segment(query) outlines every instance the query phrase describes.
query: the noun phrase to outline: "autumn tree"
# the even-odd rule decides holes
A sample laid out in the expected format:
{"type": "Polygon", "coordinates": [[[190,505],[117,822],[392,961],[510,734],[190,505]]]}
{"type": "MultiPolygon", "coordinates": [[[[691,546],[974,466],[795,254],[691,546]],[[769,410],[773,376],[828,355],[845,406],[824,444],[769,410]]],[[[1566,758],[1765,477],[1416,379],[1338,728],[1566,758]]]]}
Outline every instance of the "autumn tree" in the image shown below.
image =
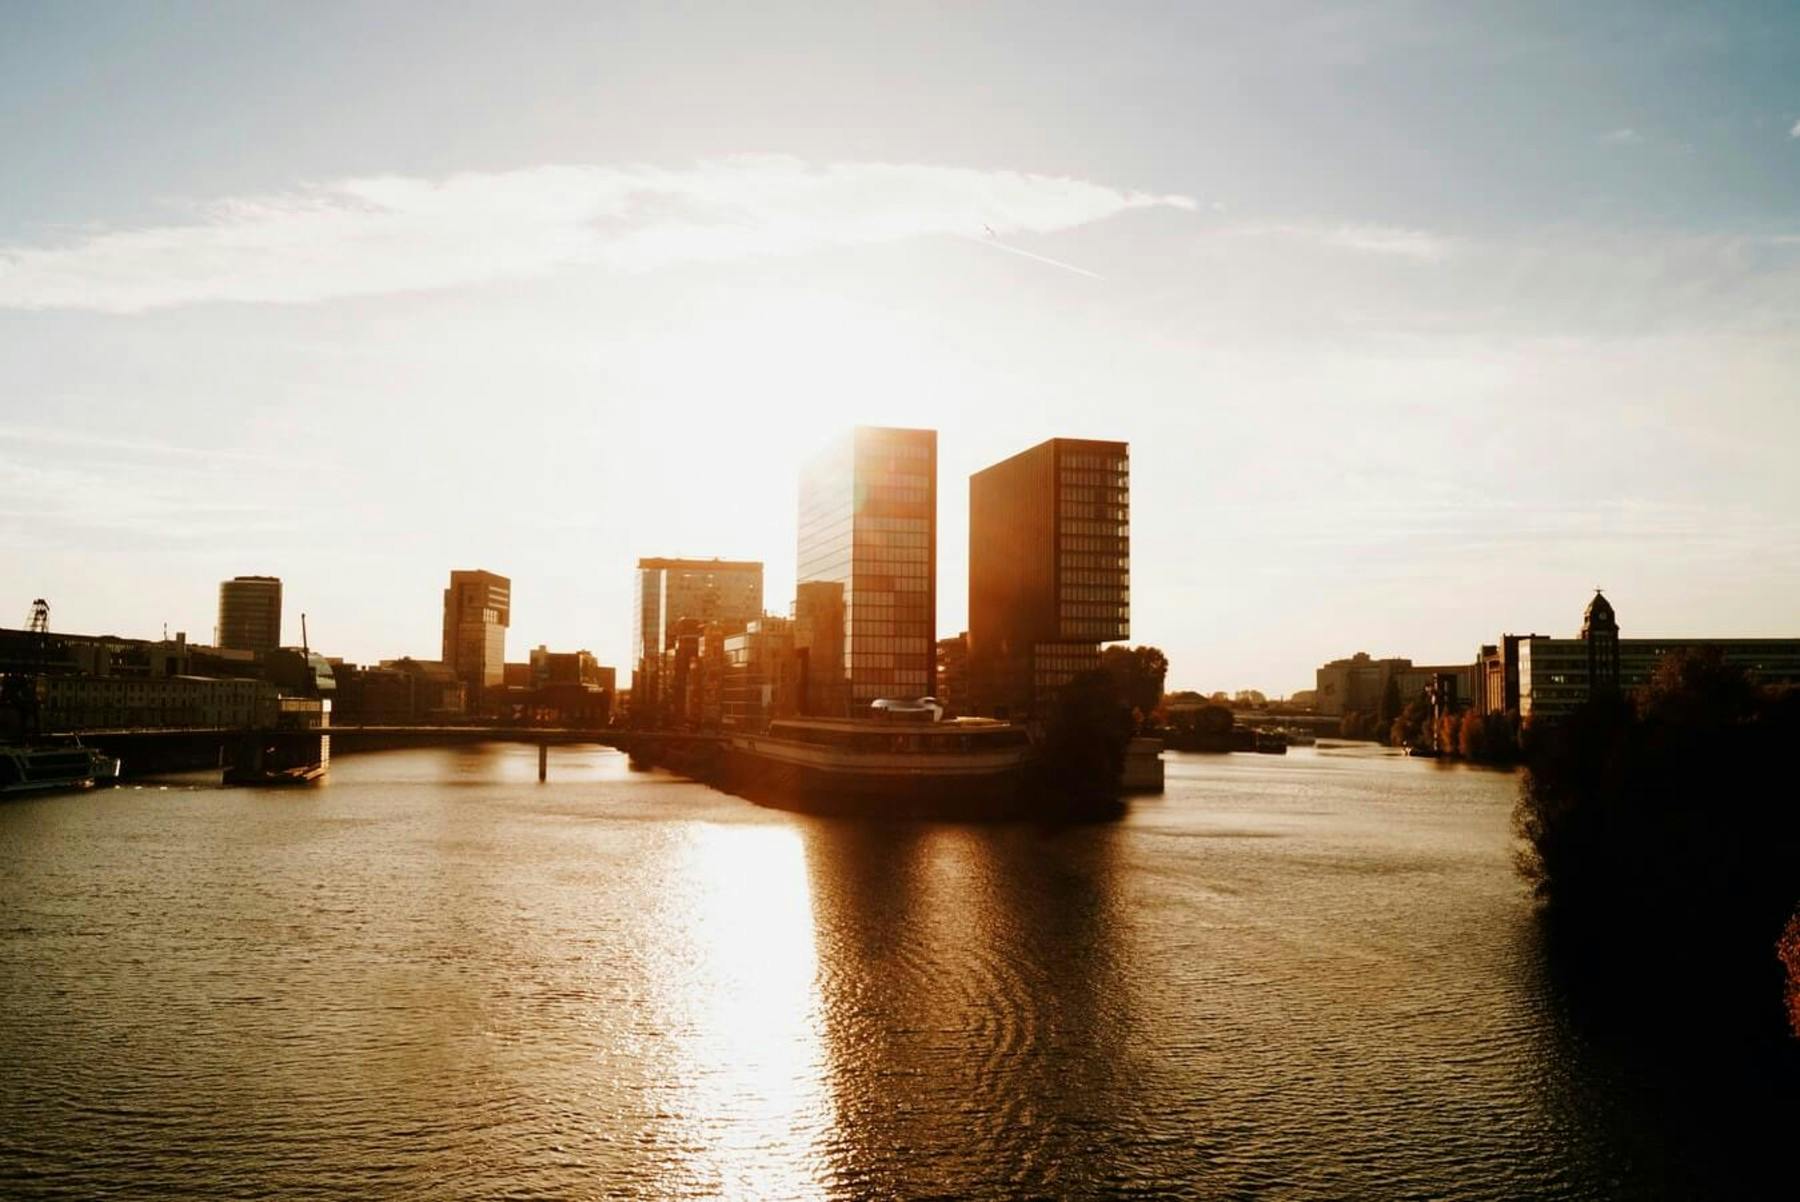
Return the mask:
{"type": "Polygon", "coordinates": [[[1160,649],[1150,646],[1127,647],[1108,646],[1101,654],[1101,669],[1113,679],[1120,695],[1140,717],[1152,714],[1160,706],[1168,665],[1167,657],[1160,649]]]}

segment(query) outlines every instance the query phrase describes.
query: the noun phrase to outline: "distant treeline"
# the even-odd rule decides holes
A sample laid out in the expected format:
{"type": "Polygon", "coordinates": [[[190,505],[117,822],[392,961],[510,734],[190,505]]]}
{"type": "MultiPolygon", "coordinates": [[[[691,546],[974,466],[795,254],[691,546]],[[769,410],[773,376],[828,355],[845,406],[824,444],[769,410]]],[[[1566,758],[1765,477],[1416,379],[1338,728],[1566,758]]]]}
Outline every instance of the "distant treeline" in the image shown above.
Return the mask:
{"type": "Polygon", "coordinates": [[[1777,1025],[1785,1015],[1800,1035],[1800,814],[1792,781],[1800,735],[1800,692],[1764,690],[1713,654],[1695,651],[1666,657],[1649,684],[1632,697],[1597,698],[1557,724],[1526,727],[1523,749],[1527,770],[1514,818],[1522,842],[1519,867],[1543,903],[1545,919],[1609,980],[1632,983],[1635,1005],[1651,1003],[1688,1013],[1777,1025]]]}

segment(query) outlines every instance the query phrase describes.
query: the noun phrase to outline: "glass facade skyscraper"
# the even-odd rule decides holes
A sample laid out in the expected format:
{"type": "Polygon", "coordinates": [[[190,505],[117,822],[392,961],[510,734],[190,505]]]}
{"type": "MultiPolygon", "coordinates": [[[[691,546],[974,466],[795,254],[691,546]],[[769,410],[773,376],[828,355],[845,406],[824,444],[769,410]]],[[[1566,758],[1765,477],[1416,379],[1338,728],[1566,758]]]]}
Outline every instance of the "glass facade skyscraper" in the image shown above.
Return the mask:
{"type": "Polygon", "coordinates": [[[282,600],[282,585],[279,578],[270,576],[239,576],[219,584],[217,643],[222,648],[255,651],[270,651],[280,647],[282,600]]]}
{"type": "Polygon", "coordinates": [[[929,430],[859,427],[824,450],[803,471],[799,492],[798,585],[836,584],[842,587],[843,637],[839,663],[816,658],[809,665],[812,696],[834,699],[827,708],[859,712],[878,697],[918,697],[931,692],[935,671],[936,432],[929,430]]]}
{"type": "Polygon", "coordinates": [[[980,714],[1018,718],[1039,715],[1058,690],[1078,674],[1099,666],[1100,644],[1129,638],[1129,453],[1125,442],[1054,438],[975,474],[970,481],[970,623],[968,651],[972,708],[980,714]]]}
{"type": "Polygon", "coordinates": [[[657,714],[669,672],[668,653],[675,647],[679,623],[688,618],[701,624],[720,623],[739,627],[763,616],[763,564],[758,561],[648,557],[639,559],[634,578],[633,639],[633,710],[641,715],[657,714]]]}

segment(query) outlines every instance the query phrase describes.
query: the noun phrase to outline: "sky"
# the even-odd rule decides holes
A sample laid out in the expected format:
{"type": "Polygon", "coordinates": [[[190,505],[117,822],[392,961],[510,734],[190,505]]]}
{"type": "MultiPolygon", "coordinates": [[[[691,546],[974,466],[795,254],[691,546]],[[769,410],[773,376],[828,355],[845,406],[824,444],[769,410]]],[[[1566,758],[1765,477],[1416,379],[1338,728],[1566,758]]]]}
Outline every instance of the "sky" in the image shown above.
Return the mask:
{"type": "Polygon", "coordinates": [[[1800,635],[1800,16],[1790,3],[658,5],[0,3],[0,625],[23,625],[34,597],[49,599],[53,629],[209,640],[221,578],[271,573],[285,580],[285,636],[358,662],[438,654],[441,594],[451,568],[488,568],[514,580],[509,659],[543,643],[628,667],[632,565],[649,554],[763,559],[771,611],[792,599],[797,466],[835,433],[854,424],[933,426],[939,433],[939,635],[966,629],[967,475],[1050,436],[1118,438],[1132,443],[1133,639],[1168,653],[1171,689],[1297,691],[1322,661],[1356,651],[1462,663],[1503,631],[1573,634],[1592,588],[1606,587],[1626,635],[1800,635]]]}

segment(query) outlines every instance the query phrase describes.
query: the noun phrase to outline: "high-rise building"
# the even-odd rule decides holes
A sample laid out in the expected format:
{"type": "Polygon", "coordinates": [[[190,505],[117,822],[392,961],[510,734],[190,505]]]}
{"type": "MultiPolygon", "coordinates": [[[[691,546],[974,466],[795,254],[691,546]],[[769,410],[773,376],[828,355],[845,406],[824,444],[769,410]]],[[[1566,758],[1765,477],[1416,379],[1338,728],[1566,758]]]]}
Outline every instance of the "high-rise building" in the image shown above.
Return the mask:
{"type": "Polygon", "coordinates": [[[646,720],[657,714],[663,687],[672,680],[669,653],[675,649],[678,627],[689,618],[704,627],[708,623],[736,624],[738,629],[763,614],[763,567],[762,562],[654,557],[639,559],[634,581],[632,696],[634,713],[646,720]]]}
{"type": "Polygon", "coordinates": [[[1018,719],[1041,715],[1058,690],[1080,673],[1099,667],[1100,644],[1129,638],[1129,455],[1125,442],[1055,438],[974,474],[970,480],[969,709],[978,714],[1018,719]]]}
{"type": "Polygon", "coordinates": [[[928,695],[935,673],[936,432],[932,430],[858,427],[826,448],[805,467],[800,483],[796,617],[813,628],[807,663],[809,708],[822,713],[856,712],[878,698],[928,695]],[[840,598],[836,591],[807,585],[841,587],[843,634],[841,648],[833,648],[817,619],[840,598]]]}
{"type": "Polygon", "coordinates": [[[238,576],[219,585],[217,646],[234,650],[263,651],[276,650],[280,645],[282,602],[282,586],[279,578],[271,576],[238,576]]]}
{"type": "Polygon", "coordinates": [[[467,686],[470,699],[478,698],[483,689],[503,687],[505,676],[505,632],[510,623],[510,579],[484,570],[453,570],[443,596],[442,662],[467,686]]]}

